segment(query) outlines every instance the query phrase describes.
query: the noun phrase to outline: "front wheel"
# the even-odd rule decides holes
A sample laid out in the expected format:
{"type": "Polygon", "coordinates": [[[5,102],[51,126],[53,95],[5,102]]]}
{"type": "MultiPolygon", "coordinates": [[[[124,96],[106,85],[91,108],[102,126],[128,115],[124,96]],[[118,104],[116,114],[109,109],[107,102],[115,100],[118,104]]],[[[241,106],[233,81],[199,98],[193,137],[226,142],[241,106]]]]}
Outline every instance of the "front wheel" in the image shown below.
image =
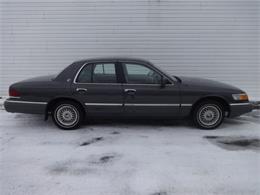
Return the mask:
{"type": "Polygon", "coordinates": [[[52,114],[53,122],[54,120],[55,125],[61,129],[66,130],[70,130],[77,129],[81,124],[83,120],[83,116],[84,116],[83,112],[81,108],[78,104],[71,101],[63,101],[58,103],[54,106],[54,108],[52,114]]]}
{"type": "Polygon", "coordinates": [[[209,129],[214,129],[221,125],[222,121],[223,123],[224,115],[224,111],[223,106],[219,103],[215,101],[205,101],[196,106],[193,112],[193,120],[196,126],[202,129],[211,130],[209,129]]]}

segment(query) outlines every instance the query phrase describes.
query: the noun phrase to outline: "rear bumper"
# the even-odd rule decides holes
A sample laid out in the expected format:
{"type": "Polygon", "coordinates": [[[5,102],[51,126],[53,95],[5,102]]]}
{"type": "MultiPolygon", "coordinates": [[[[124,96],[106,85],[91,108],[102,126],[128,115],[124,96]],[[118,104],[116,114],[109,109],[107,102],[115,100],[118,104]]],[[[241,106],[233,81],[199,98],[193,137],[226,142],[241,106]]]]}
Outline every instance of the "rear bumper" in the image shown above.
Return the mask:
{"type": "Polygon", "coordinates": [[[24,101],[17,99],[7,99],[4,103],[4,107],[7,112],[18,113],[38,114],[44,114],[46,109],[47,103],[48,102],[40,102],[24,101]]]}
{"type": "Polygon", "coordinates": [[[255,104],[255,102],[248,102],[246,103],[231,103],[230,106],[230,110],[229,117],[236,117],[246,113],[250,112],[255,109],[259,109],[259,104],[255,104]]]}

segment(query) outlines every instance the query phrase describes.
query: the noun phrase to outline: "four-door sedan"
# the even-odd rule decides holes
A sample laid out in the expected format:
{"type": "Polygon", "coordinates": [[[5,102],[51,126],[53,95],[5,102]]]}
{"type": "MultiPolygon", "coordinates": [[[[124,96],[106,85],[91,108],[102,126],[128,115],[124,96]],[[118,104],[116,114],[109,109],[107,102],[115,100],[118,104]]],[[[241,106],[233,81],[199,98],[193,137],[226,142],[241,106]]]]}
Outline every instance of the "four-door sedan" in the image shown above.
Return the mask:
{"type": "Polygon", "coordinates": [[[59,128],[67,130],[78,128],[86,117],[117,116],[129,117],[170,118],[168,119],[190,117],[196,126],[203,129],[213,129],[219,126],[225,117],[234,117],[252,111],[252,106],[246,93],[238,88],[219,82],[203,79],[184,77],[171,76],[156,67],[147,61],[136,59],[127,59],[112,58],[108,59],[94,59],[79,61],[75,62],[66,68],[59,74],[55,76],[47,76],[34,78],[16,83],[10,86],[9,91],[9,97],[4,104],[6,111],[11,112],[38,114],[44,114],[46,120],[51,113],[54,122],[59,128]]]}

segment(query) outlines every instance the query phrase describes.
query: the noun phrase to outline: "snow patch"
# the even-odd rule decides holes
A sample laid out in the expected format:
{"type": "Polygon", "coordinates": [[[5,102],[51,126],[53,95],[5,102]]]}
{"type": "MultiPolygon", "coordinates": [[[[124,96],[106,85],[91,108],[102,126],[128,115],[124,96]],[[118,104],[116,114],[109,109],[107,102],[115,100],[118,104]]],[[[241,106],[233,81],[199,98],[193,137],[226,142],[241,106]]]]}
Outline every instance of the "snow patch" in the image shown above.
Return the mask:
{"type": "Polygon", "coordinates": [[[80,194],[107,195],[168,195],[197,194],[201,195],[212,194],[220,195],[227,194],[247,194],[258,195],[260,191],[259,168],[260,154],[258,144],[250,141],[260,139],[260,119],[249,115],[233,119],[226,119],[219,129],[210,131],[203,131],[181,123],[175,123],[156,121],[130,122],[90,123],[75,131],[62,131],[55,127],[51,120],[44,122],[42,116],[37,115],[15,114],[0,111],[0,176],[1,194],[10,194],[21,195],[26,194],[49,195],[63,194],[76,195],[80,194]],[[243,140],[242,146],[237,146],[239,140],[243,140]]]}

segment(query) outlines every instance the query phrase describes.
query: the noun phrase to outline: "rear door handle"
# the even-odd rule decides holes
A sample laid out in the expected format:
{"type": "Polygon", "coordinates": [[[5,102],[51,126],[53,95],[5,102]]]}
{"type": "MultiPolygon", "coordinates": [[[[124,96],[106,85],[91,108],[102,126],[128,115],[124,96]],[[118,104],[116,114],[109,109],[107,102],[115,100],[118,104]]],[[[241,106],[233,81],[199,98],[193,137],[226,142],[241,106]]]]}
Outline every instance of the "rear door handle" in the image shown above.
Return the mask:
{"type": "Polygon", "coordinates": [[[87,89],[85,88],[76,88],[76,91],[80,93],[86,93],[87,91],[87,89]]]}

